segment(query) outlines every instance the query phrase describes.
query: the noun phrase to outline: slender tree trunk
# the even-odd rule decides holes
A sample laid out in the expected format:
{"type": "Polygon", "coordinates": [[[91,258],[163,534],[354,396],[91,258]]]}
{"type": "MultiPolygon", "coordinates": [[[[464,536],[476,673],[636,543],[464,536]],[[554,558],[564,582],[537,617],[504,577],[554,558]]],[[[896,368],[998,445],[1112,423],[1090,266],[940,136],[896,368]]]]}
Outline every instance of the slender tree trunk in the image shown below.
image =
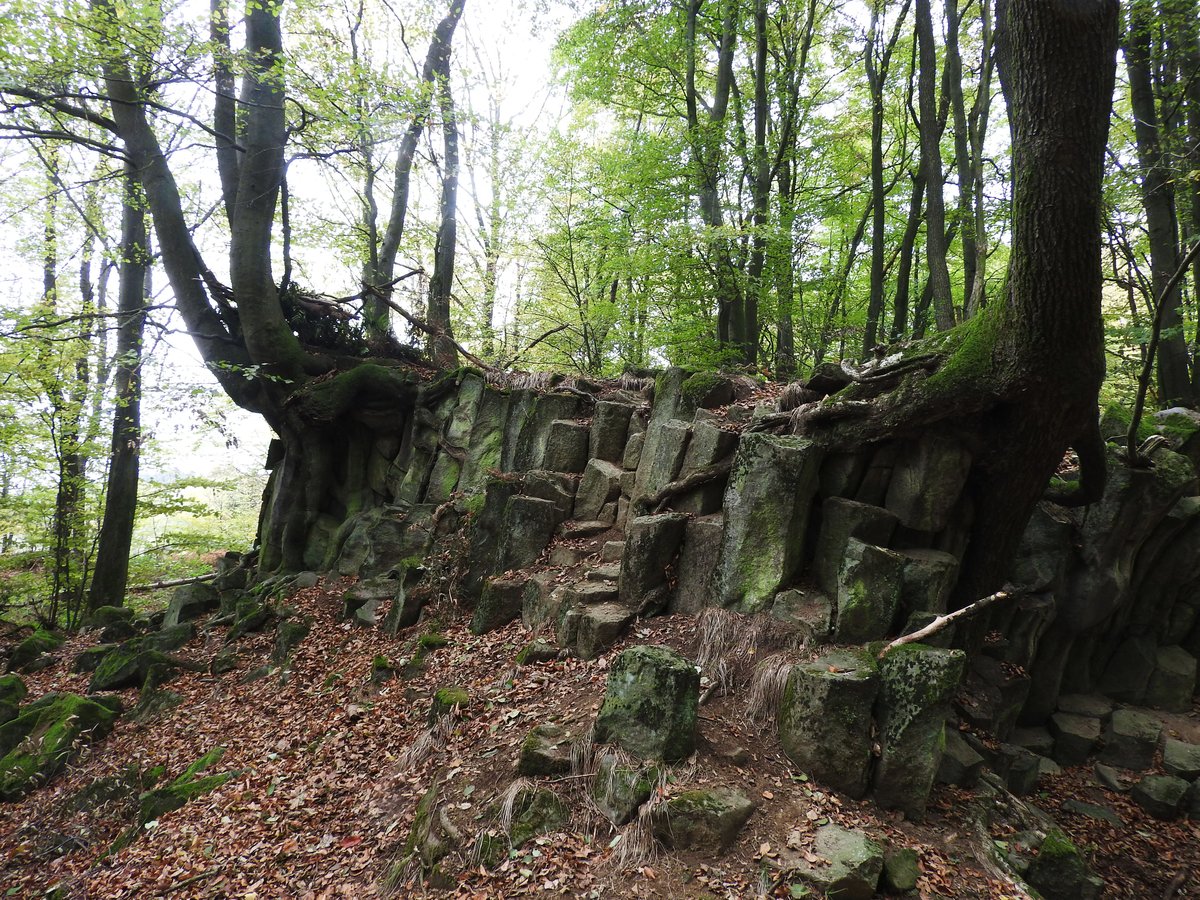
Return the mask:
{"type": "Polygon", "coordinates": [[[943,192],[944,186],[940,146],[941,129],[938,124],[937,72],[936,49],[930,0],[916,0],[916,28],[919,50],[918,94],[920,118],[921,161],[926,181],[926,255],[936,322],[939,330],[946,330],[954,326],[956,320],[947,262],[947,245],[943,192]]]}
{"type": "MultiPolygon", "coordinates": [[[[436,365],[443,368],[451,368],[458,364],[458,355],[453,342],[450,309],[457,241],[457,189],[459,173],[459,135],[450,84],[450,49],[448,45],[439,60],[436,76],[439,108],[443,121],[444,163],[440,209],[440,222],[435,245],[433,274],[430,279],[428,323],[439,332],[430,340],[431,355],[436,365]]],[[[460,10],[463,0],[459,0],[460,10]]]]}
{"type": "MultiPolygon", "coordinates": [[[[1175,190],[1169,163],[1165,156],[1155,93],[1151,31],[1155,26],[1154,9],[1146,0],[1134,0],[1129,12],[1125,53],[1139,162],[1142,173],[1141,190],[1147,222],[1154,298],[1162,297],[1179,262],[1175,190]]],[[[1157,365],[1158,401],[1163,407],[1194,404],[1180,309],[1182,298],[1177,286],[1162,300],[1165,304],[1157,365]]]]}
{"type": "Polygon", "coordinates": [[[150,290],[149,248],[143,198],[131,166],[127,165],[122,223],[121,262],[118,293],[115,389],[115,399],[105,507],[88,601],[89,610],[107,605],[120,606],[124,602],[138,494],[141,438],[140,416],[142,339],[150,290]]]}
{"type": "Polygon", "coordinates": [[[973,195],[975,182],[968,120],[963,93],[963,68],[960,50],[960,19],[959,0],[945,0],[946,21],[945,82],[948,87],[954,127],[955,164],[958,182],[958,220],[960,227],[964,280],[963,310],[968,309],[975,280],[977,257],[973,195]]]}

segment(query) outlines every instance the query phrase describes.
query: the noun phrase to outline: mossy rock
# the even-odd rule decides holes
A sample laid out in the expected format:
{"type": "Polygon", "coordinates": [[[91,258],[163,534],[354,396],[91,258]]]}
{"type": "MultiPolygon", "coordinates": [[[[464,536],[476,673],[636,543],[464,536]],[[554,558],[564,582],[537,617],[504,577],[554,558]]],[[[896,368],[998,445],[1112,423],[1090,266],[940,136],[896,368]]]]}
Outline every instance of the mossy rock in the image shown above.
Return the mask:
{"type": "Polygon", "coordinates": [[[620,826],[632,820],[640,808],[651,796],[660,778],[660,769],[655,765],[631,767],[622,763],[612,754],[606,753],[600,758],[592,788],[592,797],[600,811],[615,825],[620,826]]]}
{"type": "Polygon", "coordinates": [[[1025,875],[1026,880],[1047,900],[1086,900],[1097,897],[1104,884],[1090,870],[1081,852],[1061,830],[1055,828],[1050,831],[1042,842],[1037,856],[1031,863],[1025,875]]]}
{"type": "Polygon", "coordinates": [[[694,665],[668,646],[634,646],[622,652],[613,663],[607,679],[605,699],[597,717],[594,734],[598,743],[616,743],[637,756],[672,762],[687,758],[694,750],[698,707],[699,675],[694,665]]]}
{"type": "Polygon", "coordinates": [[[146,824],[169,812],[179,809],[191,800],[219,787],[235,775],[234,771],[200,777],[200,773],[213,766],[223,757],[224,747],[215,747],[192,763],[181,775],[165,786],[142,792],[139,798],[139,808],[136,822],[120,836],[111,848],[111,852],[116,852],[132,843],[142,831],[146,824]]]}
{"type": "Polygon", "coordinates": [[[418,650],[423,653],[427,653],[450,646],[451,642],[449,638],[437,632],[428,632],[421,635],[417,641],[418,650]]]}
{"type": "Polygon", "coordinates": [[[140,644],[134,641],[120,646],[106,654],[96,668],[89,684],[89,692],[109,691],[142,686],[152,667],[159,666],[174,669],[178,669],[178,662],[167,654],[156,649],[142,649],[140,644]]]}
{"type": "Polygon", "coordinates": [[[27,689],[23,681],[15,673],[0,677],[0,724],[10,721],[18,716],[20,711],[20,702],[27,694],[27,689]]]}
{"type": "Polygon", "coordinates": [[[236,647],[230,645],[226,645],[214,655],[209,664],[208,671],[213,675],[220,675],[232,671],[237,668],[239,655],[236,647]]]}
{"type": "Polygon", "coordinates": [[[533,727],[520,746],[516,772],[522,775],[535,777],[561,775],[571,771],[571,747],[572,735],[568,730],[554,723],[544,723],[533,727]]]}
{"type": "Polygon", "coordinates": [[[557,659],[559,652],[558,648],[541,639],[537,639],[528,644],[517,653],[514,662],[519,666],[532,665],[557,659]]]}
{"type": "Polygon", "coordinates": [[[119,645],[115,643],[103,643],[86,649],[77,654],[72,664],[72,671],[77,674],[95,671],[107,655],[117,649],[119,645]]]}
{"type": "Polygon", "coordinates": [[[235,609],[233,624],[227,633],[225,639],[226,643],[230,643],[239,639],[247,634],[264,630],[275,617],[275,611],[270,605],[252,596],[247,596],[240,598],[235,609]]]}
{"type": "Polygon", "coordinates": [[[452,714],[455,708],[462,709],[469,703],[470,699],[466,689],[459,686],[446,686],[435,692],[428,717],[429,724],[433,725],[444,716],[452,714]]]}
{"type": "Polygon", "coordinates": [[[373,658],[370,679],[373,684],[381,684],[393,680],[397,675],[397,671],[385,655],[379,654],[373,658]]]}
{"type": "Polygon", "coordinates": [[[680,388],[681,406],[685,411],[703,408],[709,409],[727,405],[733,401],[734,397],[733,381],[728,377],[714,372],[700,372],[685,378],[680,388]]]}
{"type": "Polygon", "coordinates": [[[83,743],[101,739],[111,731],[117,715],[109,706],[75,694],[56,694],[45,697],[28,707],[18,716],[0,727],[0,800],[15,800],[50,780],[61,771],[83,743]]]}
{"type": "Polygon", "coordinates": [[[916,850],[909,848],[889,850],[884,857],[882,884],[883,888],[890,893],[902,894],[916,890],[920,873],[919,856],[916,850]]]}
{"type": "Polygon", "coordinates": [[[654,818],[653,829],[656,837],[667,846],[678,849],[713,850],[724,852],[735,843],[740,832],[754,810],[754,803],[745,795],[735,789],[719,787],[690,790],[673,797],[660,807],[654,818]]]}
{"type": "Polygon", "coordinates": [[[135,639],[138,649],[156,650],[165,653],[173,652],[183,646],[195,636],[196,630],[192,623],[181,623],[173,626],[167,627],[135,639]]]}
{"type": "Polygon", "coordinates": [[[107,605],[95,608],[84,618],[83,626],[90,628],[106,628],[115,624],[131,624],[134,617],[134,611],[131,607],[107,605]]]}
{"type": "Polygon", "coordinates": [[[8,672],[25,672],[44,654],[59,647],[63,642],[63,638],[45,629],[39,628],[28,637],[19,643],[13,651],[9,659],[7,668],[8,672]]]}
{"type": "Polygon", "coordinates": [[[311,622],[306,620],[302,621],[285,620],[277,626],[275,640],[271,658],[272,663],[281,667],[285,667],[289,665],[296,648],[309,634],[311,630],[311,622]]]}
{"type": "Polygon", "coordinates": [[[512,805],[512,816],[509,828],[509,838],[513,847],[517,847],[538,836],[558,830],[569,821],[570,813],[565,803],[549,788],[525,788],[518,792],[512,805]]]}

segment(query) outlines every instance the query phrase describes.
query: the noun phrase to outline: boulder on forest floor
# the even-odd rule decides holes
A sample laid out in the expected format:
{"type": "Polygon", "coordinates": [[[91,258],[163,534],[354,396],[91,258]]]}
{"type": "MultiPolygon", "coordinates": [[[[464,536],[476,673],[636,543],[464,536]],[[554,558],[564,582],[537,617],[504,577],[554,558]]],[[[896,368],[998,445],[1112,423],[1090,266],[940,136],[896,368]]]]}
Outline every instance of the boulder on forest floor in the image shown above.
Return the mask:
{"type": "Polygon", "coordinates": [[[24,708],[17,717],[0,726],[0,800],[15,800],[50,780],[62,770],[83,744],[101,739],[111,731],[120,709],[120,703],[107,703],[73,694],[48,694],[24,708]]]}
{"type": "Polygon", "coordinates": [[[813,885],[824,896],[841,900],[868,900],[875,896],[884,868],[884,851],[876,842],[859,832],[848,830],[834,824],[827,824],[818,829],[811,853],[803,855],[789,851],[782,858],[800,879],[813,885]]]}
{"type": "Polygon", "coordinates": [[[659,841],[672,848],[682,850],[714,850],[722,853],[732,846],[755,808],[754,802],[740,791],[725,787],[690,789],[674,796],[656,808],[651,820],[652,830],[659,841]]]}
{"type": "Polygon", "coordinates": [[[694,751],[698,711],[699,675],[694,665],[670,648],[663,646],[636,646],[623,651],[612,664],[607,680],[605,698],[596,720],[594,734],[596,743],[615,743],[636,756],[673,762],[686,758],[694,751]]]}
{"type": "Polygon", "coordinates": [[[64,642],[63,638],[49,631],[39,627],[31,635],[20,642],[15,648],[9,658],[6,672],[29,672],[45,665],[39,665],[48,652],[58,648],[64,642]]]}
{"type": "Polygon", "coordinates": [[[518,774],[532,777],[551,776],[566,774],[571,768],[571,752],[573,736],[568,730],[554,723],[543,723],[533,728],[522,742],[516,766],[518,774]]]}

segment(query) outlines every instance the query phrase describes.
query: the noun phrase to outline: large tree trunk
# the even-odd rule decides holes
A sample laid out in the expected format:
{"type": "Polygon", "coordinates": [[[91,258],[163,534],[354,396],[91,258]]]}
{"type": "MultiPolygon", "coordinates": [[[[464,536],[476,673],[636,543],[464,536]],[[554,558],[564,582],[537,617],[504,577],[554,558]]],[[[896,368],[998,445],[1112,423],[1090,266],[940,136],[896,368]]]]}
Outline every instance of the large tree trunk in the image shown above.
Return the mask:
{"type": "MultiPolygon", "coordinates": [[[[1097,396],[1104,372],[1100,253],[1101,182],[1115,69],[1118,11],[1116,0],[1013,0],[997,9],[1002,29],[1001,77],[1014,127],[1013,155],[1014,179],[1012,254],[1006,297],[942,340],[952,345],[929,376],[920,371],[907,375],[898,389],[863,406],[841,402],[824,403],[797,420],[799,428],[829,446],[854,446],[890,438],[909,439],[932,430],[953,436],[970,450],[971,462],[966,488],[974,514],[956,593],[960,607],[993,591],[1002,583],[1030,515],[1067,448],[1074,445],[1082,462],[1080,489],[1068,502],[1085,502],[1098,496],[1104,477],[1104,452],[1097,424],[1097,396]]],[[[879,388],[848,389],[848,401],[878,393],[879,388]]]]}
{"type": "Polygon", "coordinates": [[[140,421],[142,336],[146,318],[146,304],[149,294],[149,246],[142,197],[132,167],[127,164],[121,240],[122,257],[118,294],[115,390],[115,404],[104,516],[98,540],[97,555],[88,600],[89,609],[107,605],[123,605],[127,582],[129,559],[138,495],[141,435],[140,421]]]}

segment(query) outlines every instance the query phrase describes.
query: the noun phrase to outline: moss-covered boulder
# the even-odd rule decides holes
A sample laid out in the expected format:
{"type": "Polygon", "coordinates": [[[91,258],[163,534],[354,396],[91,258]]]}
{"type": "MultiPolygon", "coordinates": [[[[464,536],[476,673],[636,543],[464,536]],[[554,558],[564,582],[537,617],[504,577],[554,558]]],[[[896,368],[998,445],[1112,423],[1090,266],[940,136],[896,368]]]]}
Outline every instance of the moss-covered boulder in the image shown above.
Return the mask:
{"type": "Polygon", "coordinates": [[[98,607],[90,612],[84,617],[83,624],[84,628],[105,628],[120,623],[131,623],[134,617],[134,611],[131,607],[106,605],[98,607]]]}
{"type": "Polygon", "coordinates": [[[517,765],[518,774],[535,777],[561,775],[571,771],[571,757],[572,733],[556,723],[543,723],[531,729],[520,747],[517,765]]]}
{"type": "Polygon", "coordinates": [[[115,643],[103,643],[92,647],[86,648],[76,655],[72,663],[72,671],[77,674],[93,672],[109,653],[117,649],[119,645],[115,643]]]}
{"type": "Polygon", "coordinates": [[[836,598],[837,612],[833,635],[836,642],[843,643],[863,643],[884,638],[888,635],[896,618],[902,593],[905,558],[896,552],[852,538],[848,539],[839,571],[836,598]]]}
{"type": "Polygon", "coordinates": [[[683,540],[687,518],[683,513],[667,513],[637,517],[628,522],[624,552],[621,562],[619,581],[619,597],[621,603],[635,610],[650,607],[655,613],[667,604],[668,570],[672,568],[683,540]]]}
{"type": "Polygon", "coordinates": [[[140,795],[138,814],[135,823],[118,838],[112,848],[114,852],[130,844],[142,831],[146,824],[169,812],[179,809],[192,799],[216,789],[233,777],[235,772],[230,772],[201,776],[202,773],[217,763],[223,757],[224,747],[216,747],[195,761],[178,777],[166,785],[145,791],[140,795]]]}
{"type": "Polygon", "coordinates": [[[1155,668],[1147,685],[1145,701],[1148,706],[1174,712],[1190,712],[1197,683],[1197,659],[1180,646],[1158,647],[1155,668]]]}
{"type": "Polygon", "coordinates": [[[551,789],[526,787],[519,790],[512,799],[511,814],[508,824],[508,835],[513,847],[517,847],[540,835],[556,831],[569,821],[570,811],[564,802],[551,789]]]}
{"type": "Polygon", "coordinates": [[[524,600],[526,584],[529,579],[522,577],[507,578],[502,576],[487,580],[471,621],[470,629],[473,634],[480,635],[507,625],[521,616],[524,600]]]}
{"type": "Polygon", "coordinates": [[[721,407],[732,403],[734,399],[734,389],[732,380],[727,376],[714,372],[698,372],[687,377],[680,386],[680,407],[682,412],[721,407]]]}
{"type": "MultiPolygon", "coordinates": [[[[884,868],[884,851],[876,842],[859,832],[848,830],[832,823],[818,828],[811,854],[795,856],[795,872],[804,881],[810,883],[824,896],[841,900],[869,900],[874,897],[884,868]]],[[[785,861],[793,862],[789,854],[785,861]]]]}
{"type": "Polygon", "coordinates": [[[888,893],[903,894],[916,890],[918,879],[921,873],[918,852],[911,848],[890,849],[884,856],[882,886],[888,893]]]}
{"type": "Polygon", "coordinates": [[[694,751],[699,691],[699,675],[694,665],[667,646],[635,646],[621,653],[612,664],[607,680],[605,699],[595,722],[594,736],[598,743],[615,743],[637,756],[672,762],[686,758],[694,751]]]}
{"type": "Polygon", "coordinates": [[[170,627],[199,618],[209,612],[217,610],[220,606],[220,594],[211,584],[202,582],[193,584],[182,585],[176,588],[169,603],[164,620],[164,627],[170,627]]]}
{"type": "Polygon", "coordinates": [[[1186,796],[1190,786],[1187,781],[1175,776],[1148,775],[1141,779],[1132,789],[1130,793],[1131,798],[1157,819],[1166,820],[1178,818],[1182,810],[1186,796]]]}
{"type": "Polygon", "coordinates": [[[253,596],[244,596],[238,600],[235,610],[233,623],[226,635],[225,639],[226,643],[230,643],[241,638],[246,634],[265,630],[275,618],[275,612],[273,608],[261,599],[253,596]]]}
{"type": "Polygon", "coordinates": [[[0,676],[0,724],[10,721],[18,716],[20,703],[27,696],[28,690],[22,679],[15,674],[0,676]]]}
{"type": "Polygon", "coordinates": [[[61,771],[83,743],[101,739],[111,731],[118,713],[111,706],[74,694],[57,694],[48,696],[29,706],[17,717],[0,726],[0,800],[14,800],[50,780],[61,771]]]}
{"type": "Polygon", "coordinates": [[[63,642],[63,638],[43,628],[38,628],[31,635],[20,642],[13,651],[9,659],[6,671],[11,672],[25,672],[34,668],[42,656],[60,646],[63,642]]]}
{"type": "Polygon", "coordinates": [[[945,722],[950,710],[950,704],[963,674],[965,655],[962,651],[938,649],[915,643],[895,647],[880,663],[881,689],[876,706],[882,749],[874,775],[874,796],[877,804],[884,808],[902,810],[908,818],[918,821],[923,818],[929,794],[938,771],[945,742],[945,722]]]}
{"type": "Polygon", "coordinates": [[[798,768],[824,785],[841,791],[857,799],[866,794],[872,751],[872,710],[880,685],[879,667],[868,652],[839,650],[793,667],[789,676],[779,715],[779,737],[784,752],[798,768]]]}
{"type": "Polygon", "coordinates": [[[102,658],[94,671],[89,686],[89,692],[110,691],[142,686],[152,668],[158,666],[173,672],[179,668],[179,660],[157,649],[145,649],[140,639],[134,639],[110,651],[102,658]]]}
{"type": "Polygon", "coordinates": [[[1037,857],[1031,862],[1025,875],[1026,881],[1047,900],[1092,900],[1100,895],[1104,883],[1091,872],[1081,852],[1060,829],[1052,829],[1041,843],[1037,857]]]}
{"type": "Polygon", "coordinates": [[[622,825],[630,821],[636,814],[639,808],[649,799],[660,778],[660,769],[653,765],[630,765],[622,761],[616,754],[605,753],[600,756],[592,785],[592,797],[598,809],[615,825],[622,825]]]}
{"type": "Polygon", "coordinates": [[[822,452],[810,442],[801,438],[752,433],[741,437],[724,498],[725,526],[721,555],[716,578],[718,601],[744,612],[756,612],[764,608],[794,577],[801,563],[812,500],[818,486],[822,452]]]}
{"type": "Polygon", "coordinates": [[[676,795],[657,808],[652,819],[652,826],[655,836],[668,847],[682,849],[726,851],[735,843],[740,832],[754,810],[754,803],[741,792],[731,788],[717,787],[691,790],[676,795]]]}
{"type": "Polygon", "coordinates": [[[444,716],[450,715],[457,709],[463,709],[470,701],[469,694],[465,688],[458,686],[448,686],[435,691],[428,716],[428,724],[433,725],[444,716]]]}
{"type": "Polygon", "coordinates": [[[558,656],[559,648],[542,639],[535,639],[524,647],[516,654],[514,661],[517,666],[528,666],[555,660],[558,656]]]}
{"type": "Polygon", "coordinates": [[[1134,770],[1145,770],[1151,767],[1163,730],[1162,724],[1155,716],[1129,709],[1118,709],[1111,715],[1104,736],[1104,748],[1099,759],[1104,764],[1134,770]]]}
{"type": "Polygon", "coordinates": [[[275,642],[272,651],[271,660],[272,664],[284,669],[288,668],[297,647],[311,633],[311,620],[292,620],[288,619],[279,623],[276,629],[275,642]]]}

